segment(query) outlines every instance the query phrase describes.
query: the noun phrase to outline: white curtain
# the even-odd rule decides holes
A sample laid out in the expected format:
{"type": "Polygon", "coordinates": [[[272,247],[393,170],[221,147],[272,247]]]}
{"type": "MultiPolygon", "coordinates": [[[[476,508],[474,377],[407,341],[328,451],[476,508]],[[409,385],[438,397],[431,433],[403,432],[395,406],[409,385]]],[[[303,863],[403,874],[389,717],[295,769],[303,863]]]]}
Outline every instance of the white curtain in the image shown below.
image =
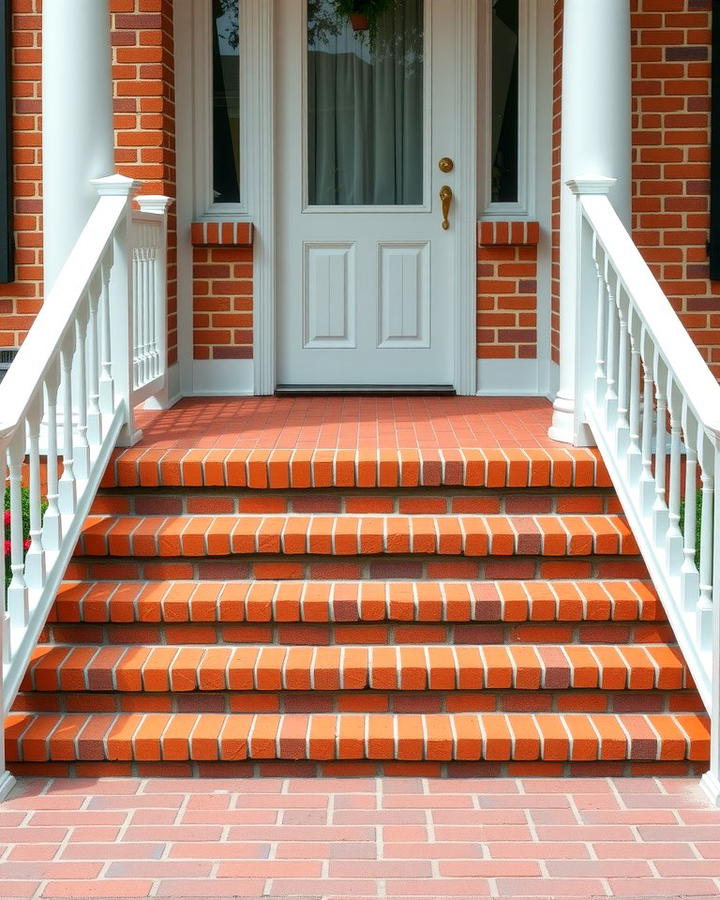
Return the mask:
{"type": "Polygon", "coordinates": [[[323,33],[316,35],[308,50],[308,105],[309,197],[311,205],[413,205],[423,203],[423,0],[398,0],[381,21],[374,46],[370,48],[366,33],[364,40],[353,33],[349,24],[343,22],[339,34],[323,33]]]}

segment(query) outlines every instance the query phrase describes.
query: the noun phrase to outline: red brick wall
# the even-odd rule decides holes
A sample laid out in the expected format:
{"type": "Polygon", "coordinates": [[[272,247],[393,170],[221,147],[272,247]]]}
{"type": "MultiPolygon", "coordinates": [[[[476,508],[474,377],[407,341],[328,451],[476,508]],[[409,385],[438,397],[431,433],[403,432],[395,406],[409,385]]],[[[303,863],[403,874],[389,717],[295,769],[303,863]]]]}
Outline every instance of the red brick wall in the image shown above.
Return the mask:
{"type": "MultiPolygon", "coordinates": [[[[175,197],[175,174],[172,0],[111,0],[113,27],[113,66],[117,166],[122,173],[145,181],[143,193],[164,193],[175,197]]],[[[14,347],[21,343],[42,303],[42,181],[41,146],[41,0],[12,0],[13,20],[13,102],[16,280],[10,285],[0,285],[0,347],[14,347]]],[[[168,305],[169,311],[169,362],[177,359],[177,313],[175,212],[172,206],[170,212],[168,305]]]]}
{"type": "Polygon", "coordinates": [[[539,223],[521,222],[481,222],[478,229],[477,310],[477,358],[482,359],[533,359],[537,357],[537,245],[539,237],[539,223]]]}
{"type": "MultiPolygon", "coordinates": [[[[175,114],[174,75],[173,0],[110,0],[112,24],[114,103],[116,142],[116,162],[121,173],[145,182],[141,193],[176,196],[175,114]]],[[[177,362],[177,241],[175,204],[169,209],[168,264],[168,363],[177,362]]]]}
{"type": "Polygon", "coordinates": [[[633,181],[634,237],[649,264],[715,374],[720,377],[720,282],[710,283],[706,247],[709,229],[709,180],[711,0],[632,0],[633,45],[633,115],[634,137],[633,181]]]}
{"type": "MultiPolygon", "coordinates": [[[[656,277],[716,375],[720,378],[720,283],[709,282],[706,245],[709,231],[710,53],[712,0],[632,0],[633,72],[633,236],[656,277]]],[[[555,0],[555,19],[553,143],[553,245],[552,324],[553,359],[558,360],[559,318],[560,101],[562,0],[555,0]]]]}
{"type": "Polygon", "coordinates": [[[194,360],[252,359],[253,355],[253,286],[252,225],[233,223],[204,222],[192,224],[193,252],[193,332],[194,360]]]}
{"type": "Polygon", "coordinates": [[[14,347],[19,345],[42,304],[42,237],[41,100],[41,31],[40,0],[13,0],[12,67],[12,89],[14,156],[13,161],[14,183],[14,222],[16,249],[16,282],[0,286],[0,347],[14,347]]]}

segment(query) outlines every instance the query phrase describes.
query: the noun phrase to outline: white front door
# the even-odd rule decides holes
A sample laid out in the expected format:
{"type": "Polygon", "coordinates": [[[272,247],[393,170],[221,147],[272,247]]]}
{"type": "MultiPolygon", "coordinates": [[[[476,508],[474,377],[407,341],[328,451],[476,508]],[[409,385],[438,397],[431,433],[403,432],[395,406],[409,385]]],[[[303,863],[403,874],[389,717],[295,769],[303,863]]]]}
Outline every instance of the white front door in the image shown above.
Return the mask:
{"type": "Polygon", "coordinates": [[[475,222],[467,207],[475,199],[455,197],[458,167],[476,164],[459,142],[457,97],[468,74],[459,70],[461,54],[456,53],[462,0],[397,0],[374,29],[355,32],[348,20],[337,17],[333,0],[276,0],[276,134],[277,386],[451,387],[455,382],[455,349],[458,335],[475,328],[475,322],[459,323],[455,317],[469,306],[457,303],[457,276],[457,242],[475,222]]]}

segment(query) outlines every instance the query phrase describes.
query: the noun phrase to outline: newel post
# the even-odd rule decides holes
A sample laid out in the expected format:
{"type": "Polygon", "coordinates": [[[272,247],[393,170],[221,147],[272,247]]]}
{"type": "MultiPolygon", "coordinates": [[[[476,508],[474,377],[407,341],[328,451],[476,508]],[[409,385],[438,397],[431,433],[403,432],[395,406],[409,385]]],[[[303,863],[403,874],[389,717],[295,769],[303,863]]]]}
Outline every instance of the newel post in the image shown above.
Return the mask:
{"type": "Polygon", "coordinates": [[[107,178],[97,179],[93,182],[99,196],[124,198],[126,202],[123,218],[118,225],[113,242],[113,260],[109,288],[110,314],[110,336],[113,380],[116,404],[124,401],[126,406],[126,423],[121,432],[118,441],[118,446],[132,446],[140,439],[141,433],[136,428],[134,422],[133,395],[134,382],[133,363],[133,292],[132,269],[132,212],[131,203],[140,186],[139,182],[121,175],[114,175],[107,178]]]}
{"type": "Polygon", "coordinates": [[[701,783],[706,793],[714,805],[720,806],[720,576],[720,518],[720,433],[713,434],[713,480],[714,484],[712,578],[712,633],[711,656],[712,678],[709,714],[711,727],[710,748],[710,766],[701,783]]]}
{"type": "MultiPolygon", "coordinates": [[[[563,427],[570,430],[571,442],[576,446],[592,446],[594,442],[587,420],[585,401],[593,388],[597,353],[598,299],[598,281],[603,275],[597,268],[594,257],[592,232],[585,222],[583,212],[583,197],[595,195],[608,195],[617,181],[612,178],[570,179],[566,186],[574,199],[573,218],[565,223],[569,237],[564,248],[563,275],[568,291],[571,283],[573,302],[564,308],[562,327],[566,333],[564,348],[567,369],[571,371],[574,388],[574,402],[565,412],[567,419],[563,427]]],[[[565,432],[557,434],[554,420],[549,435],[565,442],[565,432]]],[[[559,407],[556,400],[555,411],[559,407]]]]}
{"type": "Polygon", "coordinates": [[[609,191],[609,198],[624,225],[630,229],[631,167],[631,37],[629,0],[565,0],[563,36],[561,171],[560,282],[560,383],[555,403],[550,437],[566,443],[587,443],[589,435],[577,432],[576,402],[580,385],[576,384],[578,336],[576,332],[578,279],[574,257],[577,252],[577,200],[570,185],[609,177],[616,179],[609,191]]]}

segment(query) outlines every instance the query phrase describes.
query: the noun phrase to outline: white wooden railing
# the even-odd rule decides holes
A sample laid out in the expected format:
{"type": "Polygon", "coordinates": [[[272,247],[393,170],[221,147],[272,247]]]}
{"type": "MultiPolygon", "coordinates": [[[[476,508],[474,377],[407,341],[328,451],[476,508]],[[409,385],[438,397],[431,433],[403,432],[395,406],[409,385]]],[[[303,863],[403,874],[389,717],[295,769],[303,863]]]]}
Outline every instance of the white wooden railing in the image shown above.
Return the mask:
{"type": "MultiPolygon", "coordinates": [[[[4,573],[0,581],[0,723],[4,722],[16,695],[26,667],[48,614],[114,446],[134,443],[140,435],[134,427],[133,408],[151,394],[162,394],[166,377],[165,318],[165,284],[166,198],[152,198],[141,213],[132,213],[131,204],[138,183],[119,175],[95,181],[100,199],[0,387],[0,449],[5,483],[10,487],[10,545],[11,579],[6,590],[4,573]],[[23,486],[29,491],[30,537],[26,546],[22,523],[23,486]]],[[[0,741],[0,798],[12,782],[5,770],[0,741]]]]}
{"type": "Polygon", "coordinates": [[[720,387],[604,193],[595,193],[598,184],[569,183],[577,197],[578,273],[578,393],[585,417],[601,451],[660,598],[712,722],[712,764],[704,783],[716,803],[720,798],[720,618],[718,603],[720,595],[720,387]]]}

